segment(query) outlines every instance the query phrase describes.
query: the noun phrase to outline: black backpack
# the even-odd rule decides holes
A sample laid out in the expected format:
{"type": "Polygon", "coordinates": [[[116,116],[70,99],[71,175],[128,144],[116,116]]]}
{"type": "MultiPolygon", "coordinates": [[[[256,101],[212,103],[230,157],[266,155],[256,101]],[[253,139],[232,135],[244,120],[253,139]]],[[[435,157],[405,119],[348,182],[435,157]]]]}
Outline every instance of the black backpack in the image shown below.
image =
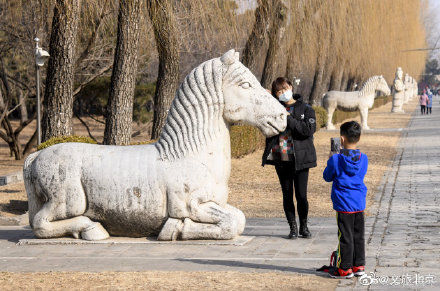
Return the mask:
{"type": "Polygon", "coordinates": [[[315,271],[321,272],[325,272],[328,273],[333,270],[337,268],[337,262],[339,258],[339,254],[337,250],[335,251],[333,251],[330,258],[330,264],[329,266],[325,265],[315,271]]]}

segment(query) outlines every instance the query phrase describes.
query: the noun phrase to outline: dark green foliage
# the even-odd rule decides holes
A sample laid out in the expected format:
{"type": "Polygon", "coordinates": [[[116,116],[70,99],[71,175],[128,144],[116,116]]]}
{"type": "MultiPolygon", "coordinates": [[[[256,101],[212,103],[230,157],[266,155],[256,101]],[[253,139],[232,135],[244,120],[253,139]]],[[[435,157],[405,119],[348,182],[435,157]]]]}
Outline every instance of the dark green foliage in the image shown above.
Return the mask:
{"type": "Polygon", "coordinates": [[[327,114],[327,112],[323,107],[319,106],[313,106],[313,108],[315,111],[316,118],[317,130],[318,130],[321,128],[326,126],[327,114]]]}
{"type": "MultiPolygon", "coordinates": [[[[110,77],[99,77],[82,89],[77,96],[74,103],[74,110],[75,114],[79,114],[80,116],[89,115],[105,116],[106,112],[105,112],[109,94],[110,82],[110,77]]],[[[155,89],[155,83],[144,83],[136,85],[135,89],[133,111],[133,121],[141,123],[146,123],[152,119],[153,113],[153,104],[152,102],[155,89]]]]}
{"type": "Polygon", "coordinates": [[[265,142],[265,138],[257,128],[251,126],[243,125],[238,125],[231,127],[231,133],[230,131],[231,139],[231,154],[233,158],[238,158],[251,153],[258,149],[262,148],[265,142]]]}
{"type": "Polygon", "coordinates": [[[92,144],[96,144],[96,141],[95,141],[89,137],[71,135],[73,136],[60,136],[51,138],[43,143],[40,144],[37,148],[38,151],[56,144],[69,142],[88,143],[92,144]]]}

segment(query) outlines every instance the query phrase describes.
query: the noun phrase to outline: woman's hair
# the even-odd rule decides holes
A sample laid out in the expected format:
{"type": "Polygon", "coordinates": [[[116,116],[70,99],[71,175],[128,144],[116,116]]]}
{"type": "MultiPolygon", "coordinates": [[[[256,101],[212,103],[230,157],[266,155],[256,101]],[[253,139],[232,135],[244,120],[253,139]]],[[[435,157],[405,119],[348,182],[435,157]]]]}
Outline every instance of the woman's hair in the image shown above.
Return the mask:
{"type": "Polygon", "coordinates": [[[278,77],[272,84],[271,94],[275,97],[277,97],[275,93],[287,87],[287,85],[289,85],[293,87],[292,83],[286,78],[284,77],[278,77]]]}

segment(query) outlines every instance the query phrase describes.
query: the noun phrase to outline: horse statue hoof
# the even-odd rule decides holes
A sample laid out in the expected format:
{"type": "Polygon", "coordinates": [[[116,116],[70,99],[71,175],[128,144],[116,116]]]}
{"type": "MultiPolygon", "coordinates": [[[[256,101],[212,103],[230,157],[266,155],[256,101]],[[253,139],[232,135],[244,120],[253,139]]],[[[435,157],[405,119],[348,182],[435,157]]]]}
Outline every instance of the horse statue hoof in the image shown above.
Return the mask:
{"type": "Polygon", "coordinates": [[[99,240],[103,240],[109,238],[109,234],[108,233],[103,226],[99,223],[94,223],[93,225],[87,228],[83,231],[81,233],[81,238],[87,240],[92,241],[99,240]]]}
{"type": "Polygon", "coordinates": [[[157,240],[162,241],[176,241],[183,228],[183,223],[181,220],[172,218],[168,218],[157,238],[157,240]]]}

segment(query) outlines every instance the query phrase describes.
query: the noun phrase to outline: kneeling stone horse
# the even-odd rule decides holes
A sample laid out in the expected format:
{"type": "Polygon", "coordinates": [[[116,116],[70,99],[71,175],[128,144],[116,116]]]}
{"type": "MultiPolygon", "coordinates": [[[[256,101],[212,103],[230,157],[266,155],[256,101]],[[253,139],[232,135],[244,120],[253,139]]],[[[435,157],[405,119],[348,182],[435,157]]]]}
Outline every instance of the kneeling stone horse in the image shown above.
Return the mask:
{"type": "Polygon", "coordinates": [[[245,225],[245,216],[239,209],[227,204],[231,157],[230,146],[230,126],[235,123],[245,123],[258,127],[265,136],[273,136],[284,130],[287,122],[287,110],[263,88],[252,73],[238,59],[238,53],[231,49],[221,57],[206,61],[194,69],[184,80],[176,94],[159,140],[152,145],[113,146],[73,143],[58,144],[32,154],[24,162],[24,178],[29,204],[29,219],[35,235],[40,238],[71,236],[88,240],[107,239],[109,235],[134,237],[157,236],[159,240],[220,239],[232,239],[243,232],[245,225]]]}
{"type": "Polygon", "coordinates": [[[376,91],[380,91],[387,95],[390,95],[390,89],[383,76],[373,76],[367,80],[359,91],[348,92],[338,91],[331,91],[324,94],[322,101],[322,105],[327,111],[327,129],[335,129],[335,128],[332,122],[333,113],[337,108],[346,111],[354,111],[359,109],[361,118],[362,129],[369,129],[367,122],[368,116],[368,110],[372,108],[376,94],[376,91]]]}

